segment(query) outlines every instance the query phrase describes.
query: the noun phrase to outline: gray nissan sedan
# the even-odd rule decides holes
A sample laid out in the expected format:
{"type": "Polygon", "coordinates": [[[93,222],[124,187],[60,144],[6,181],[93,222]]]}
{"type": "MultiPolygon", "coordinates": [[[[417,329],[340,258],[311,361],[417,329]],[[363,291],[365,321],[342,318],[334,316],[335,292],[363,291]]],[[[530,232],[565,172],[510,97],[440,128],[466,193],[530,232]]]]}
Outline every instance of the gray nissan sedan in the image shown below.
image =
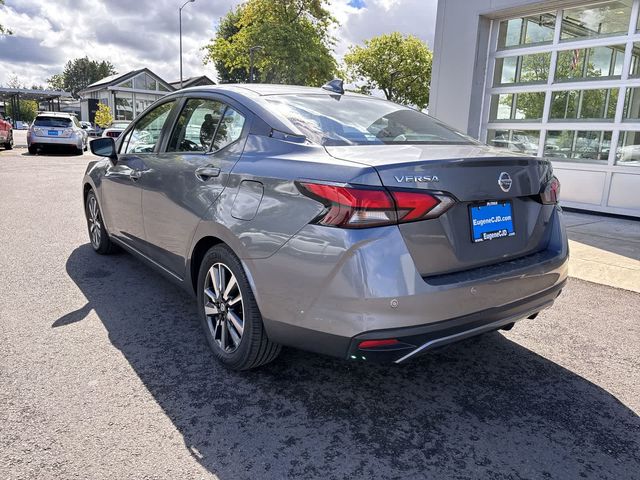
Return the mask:
{"type": "Polygon", "coordinates": [[[117,140],[104,137],[91,142],[92,153],[105,158],[89,163],[83,182],[83,196],[91,246],[102,255],[121,247],[142,259],[196,296],[204,333],[215,356],[228,367],[239,370],[253,368],[273,360],[285,345],[357,361],[383,360],[402,363],[440,346],[486,332],[511,328],[517,320],[534,318],[559,295],[567,278],[568,244],[558,200],[560,188],[549,161],[488,147],[418,111],[377,98],[344,92],[338,80],[319,88],[276,85],[228,85],[185,89],[163,97],[134,121],[117,140]]]}

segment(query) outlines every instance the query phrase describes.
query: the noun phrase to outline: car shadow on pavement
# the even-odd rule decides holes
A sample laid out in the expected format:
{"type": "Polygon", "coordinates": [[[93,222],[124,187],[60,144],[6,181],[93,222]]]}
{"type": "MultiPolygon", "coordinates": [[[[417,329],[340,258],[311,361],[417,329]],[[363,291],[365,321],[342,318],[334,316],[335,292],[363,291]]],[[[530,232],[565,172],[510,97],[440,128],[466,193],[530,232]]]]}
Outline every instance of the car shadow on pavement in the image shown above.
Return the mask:
{"type": "Polygon", "coordinates": [[[194,299],[126,253],[105,258],[95,254],[88,244],[78,247],[67,260],[66,271],[87,298],[87,304],[55,321],[55,328],[79,322],[93,309],[108,331],[110,341],[124,355],[153,397],[183,436],[185,447],[199,463],[222,480],[241,478],[575,478],[583,477],[630,478],[640,470],[640,418],[611,394],[570,371],[495,333],[442,349],[403,366],[354,363],[288,349],[273,363],[253,372],[229,372],[214,361],[200,329],[194,299]]]}

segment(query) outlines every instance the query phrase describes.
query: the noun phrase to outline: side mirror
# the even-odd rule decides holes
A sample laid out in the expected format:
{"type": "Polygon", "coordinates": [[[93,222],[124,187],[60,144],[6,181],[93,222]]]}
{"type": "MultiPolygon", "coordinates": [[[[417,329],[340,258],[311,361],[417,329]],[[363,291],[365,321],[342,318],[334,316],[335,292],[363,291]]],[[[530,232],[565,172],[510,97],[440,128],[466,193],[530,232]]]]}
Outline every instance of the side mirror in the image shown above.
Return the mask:
{"type": "Polygon", "coordinates": [[[117,158],[115,143],[114,139],[110,137],[105,137],[96,139],[90,142],[90,146],[91,152],[95,155],[110,158],[114,164],[117,158]]]}

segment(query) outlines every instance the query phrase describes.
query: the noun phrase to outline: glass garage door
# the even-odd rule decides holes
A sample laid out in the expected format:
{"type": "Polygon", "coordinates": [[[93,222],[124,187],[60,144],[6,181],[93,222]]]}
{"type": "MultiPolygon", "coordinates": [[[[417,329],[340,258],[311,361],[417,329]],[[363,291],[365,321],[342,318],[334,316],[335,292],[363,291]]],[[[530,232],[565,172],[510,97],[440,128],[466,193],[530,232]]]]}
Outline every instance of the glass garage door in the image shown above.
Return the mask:
{"type": "Polygon", "coordinates": [[[488,144],[515,152],[545,156],[554,160],[554,168],[563,184],[564,205],[600,211],[640,216],[640,47],[639,0],[608,0],[579,6],[493,21],[486,94],[483,104],[483,137],[488,144]]]}

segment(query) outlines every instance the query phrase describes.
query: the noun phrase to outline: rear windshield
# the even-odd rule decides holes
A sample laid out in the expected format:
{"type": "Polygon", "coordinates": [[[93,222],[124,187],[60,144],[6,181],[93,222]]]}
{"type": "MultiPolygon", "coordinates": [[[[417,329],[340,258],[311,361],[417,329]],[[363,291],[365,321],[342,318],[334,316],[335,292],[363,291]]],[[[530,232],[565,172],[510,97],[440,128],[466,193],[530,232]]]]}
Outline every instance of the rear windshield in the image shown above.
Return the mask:
{"type": "Polygon", "coordinates": [[[70,118],[57,117],[37,116],[34,122],[34,126],[45,127],[50,127],[67,128],[72,126],[72,122],[70,118]]]}
{"type": "Polygon", "coordinates": [[[323,145],[425,144],[468,144],[477,142],[462,134],[457,132],[429,116],[412,109],[379,99],[363,97],[332,95],[275,95],[266,97],[266,101],[281,115],[291,122],[310,141],[323,145]]]}

